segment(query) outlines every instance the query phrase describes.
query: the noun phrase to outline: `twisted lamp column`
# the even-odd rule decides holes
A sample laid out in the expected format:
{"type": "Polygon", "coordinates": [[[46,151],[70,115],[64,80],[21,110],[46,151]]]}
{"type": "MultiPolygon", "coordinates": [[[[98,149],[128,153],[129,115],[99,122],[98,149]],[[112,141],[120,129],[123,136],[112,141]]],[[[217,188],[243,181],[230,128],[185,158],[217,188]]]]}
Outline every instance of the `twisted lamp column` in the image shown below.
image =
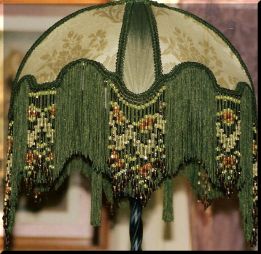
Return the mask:
{"type": "Polygon", "coordinates": [[[141,249],[143,234],[142,214],[142,206],[139,200],[133,199],[135,198],[130,198],[130,208],[131,212],[130,217],[130,225],[129,230],[131,246],[131,251],[140,251],[143,249],[141,249]]]}

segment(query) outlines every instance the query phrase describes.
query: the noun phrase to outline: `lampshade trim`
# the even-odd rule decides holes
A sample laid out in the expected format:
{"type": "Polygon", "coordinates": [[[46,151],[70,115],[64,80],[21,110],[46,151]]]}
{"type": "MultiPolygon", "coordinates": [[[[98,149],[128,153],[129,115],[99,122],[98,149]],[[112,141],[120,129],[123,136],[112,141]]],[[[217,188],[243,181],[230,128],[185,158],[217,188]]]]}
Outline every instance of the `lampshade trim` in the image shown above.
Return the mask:
{"type": "MultiPolygon", "coordinates": [[[[231,186],[225,182],[220,181],[220,177],[215,170],[216,166],[216,144],[220,150],[223,145],[227,156],[231,156],[230,145],[237,150],[238,146],[234,146],[233,141],[238,138],[229,136],[235,131],[228,126],[232,121],[237,127],[236,116],[240,115],[240,128],[242,132],[240,139],[240,163],[236,162],[241,174],[233,182],[240,198],[241,211],[244,219],[245,234],[247,241],[251,239],[254,220],[252,216],[253,198],[252,148],[254,136],[252,130],[255,119],[252,105],[253,97],[253,91],[247,84],[240,82],[236,90],[220,89],[211,70],[198,63],[189,62],[179,65],[179,69],[174,69],[172,74],[164,80],[161,88],[166,87],[167,92],[161,102],[166,102],[167,107],[166,116],[167,123],[165,144],[166,148],[166,165],[167,175],[158,179],[157,188],[164,182],[164,219],[172,220],[170,177],[174,177],[181,173],[188,177],[191,181],[196,193],[206,206],[215,198],[230,194],[231,186]],[[225,137],[220,137],[221,143],[217,141],[216,124],[223,121],[225,137]],[[236,107],[240,99],[240,110],[236,107]],[[217,112],[219,117],[223,116],[219,120],[216,116],[217,112]],[[184,165],[189,167],[182,170],[184,165]]],[[[55,156],[57,163],[52,173],[55,186],[39,186],[41,191],[47,191],[52,187],[58,188],[69,171],[63,169],[70,157],[82,153],[85,158],[89,158],[92,162],[91,176],[93,181],[92,210],[91,215],[93,225],[99,225],[103,182],[103,177],[108,179],[108,171],[107,160],[109,156],[107,144],[110,128],[109,121],[100,121],[109,118],[109,106],[111,92],[108,88],[108,79],[111,83],[106,71],[100,71],[98,62],[82,59],[72,62],[65,67],[59,75],[59,79],[46,85],[41,91],[33,76],[25,76],[19,82],[18,96],[14,99],[15,103],[13,104],[14,116],[10,119],[10,123],[14,122],[13,128],[14,142],[14,153],[8,157],[13,159],[13,167],[9,168],[11,175],[11,191],[8,195],[8,187],[6,194],[11,203],[7,208],[4,217],[7,233],[11,231],[14,220],[15,205],[17,201],[20,182],[23,177],[21,173],[26,165],[25,154],[31,141],[28,137],[28,123],[33,115],[28,97],[40,97],[34,103],[40,103],[41,112],[37,116],[37,124],[42,125],[42,109],[46,103],[45,96],[50,96],[49,102],[52,102],[52,96],[56,95],[55,104],[58,114],[50,103],[50,119],[55,113],[55,156]],[[81,132],[85,138],[81,139],[81,132]],[[87,107],[91,111],[85,111],[87,107]]],[[[35,184],[45,182],[50,185],[47,179],[41,175],[46,171],[37,169],[35,184]]],[[[128,113],[129,109],[125,96],[118,94],[117,98],[122,105],[123,111],[128,113]],[[120,98],[124,97],[125,102],[120,98]]],[[[234,159],[221,160],[226,165],[233,165],[234,159]]],[[[138,105],[137,111],[148,111],[143,107],[147,102],[143,101],[144,105],[138,105]]],[[[117,93],[123,87],[115,85],[117,93]]],[[[148,127],[150,120],[143,124],[148,127]]],[[[31,155],[28,155],[28,162],[30,163],[31,155]]],[[[226,171],[224,176],[231,176],[226,171]]],[[[117,114],[116,119],[122,116],[117,114]]],[[[133,112],[135,116],[137,112],[133,112]]],[[[151,168],[147,165],[147,169],[151,168]]]]}
{"type": "MultiPolygon", "coordinates": [[[[248,84],[244,82],[238,82],[235,90],[228,89],[223,87],[218,84],[214,75],[212,71],[206,66],[197,62],[183,62],[173,67],[172,71],[167,74],[162,75],[159,79],[155,81],[149,89],[143,93],[139,94],[134,93],[128,90],[116,74],[107,70],[102,64],[96,61],[82,58],[71,62],[63,67],[55,81],[38,84],[36,78],[32,75],[27,75],[22,77],[18,82],[13,85],[12,91],[9,111],[8,115],[9,119],[12,119],[13,111],[12,106],[16,95],[20,88],[20,85],[27,79],[31,91],[39,91],[51,89],[54,89],[60,86],[62,78],[66,74],[68,69],[80,62],[93,65],[101,72],[104,77],[113,81],[118,88],[130,102],[141,104],[149,100],[164,84],[164,83],[173,78],[181,71],[186,68],[190,66],[194,66],[206,71],[211,79],[214,81],[215,90],[228,95],[233,95],[240,96],[244,89],[250,88],[248,84]]],[[[253,103],[253,108],[256,112],[256,105],[257,104],[253,103]]],[[[255,103],[255,97],[253,93],[254,101],[255,103]]]]}
{"type": "MultiPolygon", "coordinates": [[[[82,172],[92,179],[92,199],[91,222],[95,227],[101,224],[102,193],[107,190],[106,197],[113,202],[113,186],[122,190],[121,195],[117,189],[114,193],[115,201],[119,196],[145,199],[149,198],[144,178],[136,197],[131,190],[125,187],[129,180],[128,175],[123,183],[120,178],[115,185],[109,175],[110,169],[107,158],[115,160],[115,153],[109,146],[109,139],[115,141],[111,147],[117,146],[118,139],[124,150],[120,156],[132,154],[122,137],[130,122],[135,125],[134,132],[144,144],[151,139],[153,133],[158,134],[156,145],[159,150],[164,147],[162,155],[157,154],[156,158],[167,160],[156,169],[161,173],[153,179],[156,185],[152,188],[152,192],[164,184],[163,219],[167,221],[173,221],[172,178],[180,174],[186,176],[190,181],[196,194],[206,207],[217,197],[228,196],[235,190],[239,197],[241,214],[243,218],[244,231],[247,241],[255,239],[257,204],[256,134],[257,119],[255,99],[252,80],[244,63],[236,50],[221,32],[191,13],[154,2],[129,0],[88,7],[64,18],[45,32],[27,53],[20,66],[13,85],[9,114],[9,142],[4,213],[4,224],[7,239],[12,230],[20,189],[21,180],[28,180],[29,184],[38,185],[40,191],[48,191],[52,188],[57,189],[75,166],[68,167],[67,163],[75,157],[93,162],[89,169],[82,172]],[[84,11],[126,3],[122,28],[120,35],[115,72],[110,71],[100,62],[84,58],[78,59],[63,66],[54,81],[39,84],[34,75],[26,75],[18,79],[27,60],[35,48],[57,27],[69,19],[84,11]],[[219,35],[235,54],[249,78],[250,85],[245,82],[237,82],[236,89],[232,90],[220,86],[212,70],[199,62],[183,62],[176,65],[168,74],[162,74],[162,67],[157,26],[154,14],[151,9],[152,5],[178,11],[195,19],[219,35]],[[122,72],[131,7],[136,2],[145,3],[149,21],[152,40],[155,71],[155,81],[146,91],[138,94],[127,89],[122,77],[122,72]],[[33,162],[33,154],[29,152],[33,146],[36,157],[42,152],[43,139],[47,144],[47,150],[51,153],[44,154],[44,163],[37,161],[33,162]],[[27,173],[32,165],[35,176],[30,180],[27,173]],[[148,136],[142,136],[146,130],[151,130],[148,136]],[[62,109],[56,115],[56,109],[62,109]],[[53,170],[45,171],[46,167],[53,170]],[[166,110],[162,110],[163,104],[166,110]],[[111,113],[113,119],[109,118],[111,113]]],[[[152,169],[150,163],[138,162],[138,172],[146,174],[152,169]]],[[[146,149],[140,153],[147,158],[147,150],[146,149]]],[[[117,161],[121,173],[121,161],[117,161]]],[[[130,131],[131,137],[134,131],[130,131]]]]}

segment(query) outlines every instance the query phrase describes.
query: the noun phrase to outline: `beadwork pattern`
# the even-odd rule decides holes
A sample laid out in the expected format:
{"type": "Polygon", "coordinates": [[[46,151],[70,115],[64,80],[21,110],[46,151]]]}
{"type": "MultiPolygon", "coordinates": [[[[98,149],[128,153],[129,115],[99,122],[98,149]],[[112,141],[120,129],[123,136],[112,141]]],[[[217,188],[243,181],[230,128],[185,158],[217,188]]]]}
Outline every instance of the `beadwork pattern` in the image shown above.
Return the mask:
{"type": "Polygon", "coordinates": [[[219,180],[223,188],[228,196],[231,195],[241,173],[239,166],[238,168],[240,157],[240,149],[239,145],[240,133],[240,100],[230,96],[218,95],[216,96],[217,106],[216,133],[217,133],[217,158],[216,156],[217,164],[217,175],[219,176],[219,180]]]}
{"type": "Polygon", "coordinates": [[[257,136],[257,130],[255,124],[253,127],[253,207],[252,214],[254,222],[252,238],[252,243],[253,243],[257,242],[257,238],[258,222],[258,177],[257,158],[257,144],[256,140],[257,136]]]}
{"type": "Polygon", "coordinates": [[[10,121],[9,124],[8,128],[7,147],[7,158],[6,167],[5,186],[4,199],[4,203],[3,214],[4,212],[3,219],[3,224],[6,234],[7,238],[6,240],[8,243],[9,239],[9,234],[7,233],[8,225],[8,215],[10,211],[11,207],[10,199],[12,188],[11,189],[11,184],[12,166],[12,162],[13,154],[12,150],[13,146],[13,121],[10,121]]]}
{"type": "MultiPolygon", "coordinates": [[[[166,86],[162,86],[154,95],[144,103],[140,103],[129,100],[111,81],[105,81],[105,88],[105,109],[109,110],[108,119],[108,155],[103,162],[107,161],[109,170],[108,174],[111,179],[113,193],[116,199],[123,197],[133,197],[140,200],[144,207],[151,195],[167,177],[166,166],[166,149],[165,144],[166,120],[166,86]]],[[[55,155],[54,150],[55,121],[57,108],[55,100],[56,90],[51,89],[43,91],[28,93],[29,98],[27,110],[27,150],[25,156],[25,166],[22,174],[27,188],[27,192],[33,195],[36,200],[41,196],[41,187],[48,189],[53,186],[54,164],[55,155]]],[[[202,201],[205,207],[209,206],[217,187],[221,187],[227,196],[232,195],[242,171],[239,167],[240,157],[240,142],[241,128],[240,103],[239,97],[225,95],[217,92],[216,99],[216,144],[216,170],[219,186],[214,185],[207,168],[199,167],[193,176],[193,185],[196,189],[198,199],[202,201]]],[[[10,121],[8,136],[8,153],[5,194],[4,201],[4,226],[6,233],[8,230],[9,211],[13,209],[11,205],[11,183],[13,134],[13,121],[10,121]]],[[[252,212],[253,224],[252,241],[257,242],[257,204],[258,200],[257,193],[257,158],[256,127],[253,126],[253,208],[252,212]]],[[[201,167],[203,162],[197,161],[201,167]]],[[[6,238],[8,242],[8,232],[6,238]]]]}
{"type": "Polygon", "coordinates": [[[151,100],[146,103],[141,105],[130,103],[124,99],[122,95],[114,84],[110,84],[111,92],[110,104],[109,123],[110,127],[109,146],[110,156],[109,160],[110,174],[112,181],[114,194],[116,197],[127,196],[131,196],[141,200],[144,205],[152,193],[163,179],[165,174],[165,147],[164,142],[165,126],[166,122],[164,113],[166,104],[164,100],[165,87],[163,86],[155,96],[151,100]]]}
{"type": "MultiPolygon", "coordinates": [[[[36,183],[39,184],[46,184],[50,185],[52,181],[52,171],[54,168],[54,158],[53,147],[54,143],[55,123],[56,107],[55,102],[55,98],[56,90],[49,90],[45,91],[30,93],[29,94],[28,121],[27,151],[26,156],[26,163],[24,172],[25,176],[25,183],[28,190],[32,189],[36,183]]],[[[38,193],[35,193],[35,197],[37,198],[38,193]]]]}
{"type": "MultiPolygon", "coordinates": [[[[106,95],[100,85],[104,77],[116,82],[123,80],[124,58],[126,54],[126,43],[132,27],[131,17],[135,0],[130,5],[126,5],[116,61],[116,72],[111,72],[98,62],[85,59],[83,65],[86,61],[96,68],[73,68],[82,58],[65,65],[54,82],[38,84],[32,73],[25,77],[22,72],[28,60],[37,47],[56,28],[72,18],[84,12],[78,12],[67,17],[47,31],[34,45],[29,51],[20,67],[14,83],[13,101],[9,113],[9,119],[22,123],[21,129],[19,124],[15,124],[14,132],[15,148],[13,158],[15,165],[11,179],[12,187],[10,214],[14,214],[18,196],[16,192],[16,176],[22,171],[25,177],[31,179],[29,185],[44,183],[50,186],[57,187],[70,172],[63,168],[65,162],[74,153],[85,152],[84,156],[94,162],[91,168],[92,198],[91,223],[96,226],[100,224],[103,191],[111,201],[111,182],[103,178],[108,169],[105,164],[108,160],[114,187],[115,196],[134,196],[144,202],[149,196],[144,189],[147,175],[154,170],[153,161],[144,161],[144,157],[149,159],[153,154],[143,151],[147,144],[143,139],[151,140],[151,135],[157,131],[163,134],[163,143],[157,135],[155,143],[163,150],[158,153],[156,158],[163,158],[161,166],[155,168],[157,174],[152,182],[156,184],[153,190],[157,188],[162,178],[164,187],[163,214],[163,220],[171,221],[173,210],[172,197],[173,192],[170,175],[164,176],[166,154],[168,174],[180,174],[179,163],[190,163],[190,158],[203,159],[199,164],[205,166],[203,171],[194,165],[188,170],[187,174],[201,200],[212,199],[217,194],[209,188],[212,180],[215,185],[220,183],[226,193],[231,194],[240,173],[230,172],[238,167],[240,156],[234,153],[239,147],[239,140],[235,141],[235,146],[226,145],[234,139],[229,137],[236,125],[240,136],[240,123],[243,135],[240,141],[242,156],[240,163],[243,165],[242,180],[244,182],[243,191],[239,190],[243,219],[247,239],[249,241],[253,224],[252,219],[248,219],[252,212],[253,198],[254,202],[253,216],[257,214],[255,210],[257,191],[257,182],[251,178],[252,174],[251,155],[249,150],[252,140],[250,136],[253,111],[251,109],[253,90],[251,78],[241,58],[224,36],[206,23],[198,20],[212,29],[231,49],[235,54],[249,78],[246,82],[251,83],[252,91],[244,89],[250,85],[239,82],[236,91],[221,88],[217,83],[216,78],[208,67],[190,62],[182,63],[176,66],[167,75],[162,72],[161,55],[154,13],[150,10],[153,6],[146,6],[146,15],[149,24],[153,50],[155,81],[152,87],[141,96],[132,96],[131,92],[127,94],[127,102],[119,92],[120,102],[116,99],[111,101],[116,103],[109,108],[113,113],[113,122],[109,129],[108,106],[108,100],[105,99],[105,109],[103,113],[103,100],[106,95]],[[53,123],[52,130],[56,134],[55,149],[50,136],[48,146],[51,150],[53,156],[47,156],[48,152],[43,144],[42,139],[47,139],[46,134],[41,127],[35,138],[28,138],[27,154],[25,150],[26,131],[24,115],[28,101],[27,94],[28,88],[34,91],[57,88],[57,106],[59,110],[55,123],[55,113],[53,119],[48,119],[48,123],[53,123]],[[220,101],[221,105],[226,95],[238,95],[241,99],[241,115],[231,107],[227,108],[227,113],[223,112],[224,106],[217,117],[217,139],[215,135],[215,102],[213,98],[219,91],[223,97],[220,101]],[[159,85],[172,79],[166,95],[172,94],[176,96],[166,96],[167,108],[167,114],[152,110],[143,114],[144,109],[152,109],[154,105],[166,102],[158,98],[156,94],[159,85]],[[131,172],[123,155],[133,157],[127,149],[133,149],[135,155],[138,159],[133,162],[134,166],[138,166],[134,172],[133,176],[119,177],[117,170],[125,175],[124,169],[131,172]],[[126,131],[129,125],[133,125],[132,131],[141,137],[141,142],[138,151],[132,138],[124,140],[126,131]],[[174,123],[175,128],[167,128],[166,139],[162,130],[153,125],[162,119],[170,123],[174,123]],[[118,139],[111,135],[110,146],[106,152],[108,132],[112,132],[115,127],[118,139]],[[215,144],[217,140],[217,165],[222,166],[215,171],[215,144]],[[52,169],[59,184],[52,182],[52,169]],[[130,97],[139,99],[139,103],[130,103],[130,97]],[[185,137],[174,143],[172,137],[185,137]],[[50,158],[56,158],[55,168],[48,167],[55,164],[50,158]],[[157,102],[152,101],[151,94],[155,94],[157,102]],[[172,153],[173,147],[183,151],[172,153]],[[64,104],[68,105],[68,110],[63,111],[64,104]],[[80,143],[82,138],[88,145],[80,143]],[[24,169],[24,163],[26,159],[27,170],[24,169]],[[149,105],[141,105],[145,100],[149,105]],[[34,153],[35,150],[44,153],[34,153]],[[159,119],[157,114],[164,117],[159,119]],[[133,188],[131,182],[133,178],[133,188]]],[[[28,116],[28,136],[39,127],[36,119],[41,117],[34,115],[34,108],[28,116]]],[[[8,216],[9,220],[8,232],[12,232],[14,216],[8,216]]],[[[45,106],[39,106],[41,115],[45,106]]],[[[169,8],[155,3],[155,6],[169,8]]],[[[119,87],[122,92],[125,87],[121,87],[119,82],[119,87]]],[[[55,102],[52,110],[55,112],[55,102]]],[[[136,35],[139,30],[134,30],[136,35]]],[[[255,165],[253,170],[255,176],[255,165]]]]}
{"type": "Polygon", "coordinates": [[[205,208],[205,209],[210,205],[210,201],[208,196],[209,194],[212,190],[212,185],[208,175],[206,171],[201,169],[202,170],[198,171],[198,178],[197,185],[201,187],[201,195],[198,195],[198,200],[201,200],[205,208]]]}
{"type": "MultiPolygon", "coordinates": [[[[157,188],[164,178],[166,174],[165,161],[166,157],[165,152],[164,138],[166,121],[165,116],[166,103],[164,97],[166,87],[164,86],[156,93],[152,99],[143,104],[128,102],[113,83],[106,81],[107,86],[109,83],[110,93],[110,103],[109,124],[110,128],[109,145],[108,147],[110,156],[108,162],[110,169],[110,176],[112,180],[115,197],[130,196],[138,198],[145,204],[153,191],[157,188]]],[[[54,156],[53,149],[54,141],[56,108],[55,101],[56,90],[49,90],[37,92],[29,93],[28,120],[28,131],[26,160],[26,164],[24,172],[26,186],[28,190],[33,189],[35,184],[46,184],[50,185],[52,181],[52,169],[54,169],[54,156]]],[[[240,157],[240,149],[239,145],[240,133],[240,100],[234,97],[219,94],[216,96],[217,106],[216,130],[217,132],[217,173],[227,195],[231,194],[241,172],[238,166],[240,157]]],[[[209,179],[206,172],[198,172],[198,183],[204,190],[203,200],[206,205],[208,204],[207,193],[210,192],[210,186],[209,179]]],[[[8,142],[12,143],[12,136],[11,134],[8,142]]],[[[37,197],[40,193],[33,194],[37,197]]]]}

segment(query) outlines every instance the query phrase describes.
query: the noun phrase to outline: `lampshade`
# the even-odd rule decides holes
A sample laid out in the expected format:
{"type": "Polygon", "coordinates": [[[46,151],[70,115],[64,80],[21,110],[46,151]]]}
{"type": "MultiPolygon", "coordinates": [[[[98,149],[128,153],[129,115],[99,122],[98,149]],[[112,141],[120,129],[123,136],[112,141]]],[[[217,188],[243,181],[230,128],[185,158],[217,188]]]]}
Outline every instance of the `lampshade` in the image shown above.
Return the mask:
{"type": "Polygon", "coordinates": [[[111,204],[127,198],[131,201],[131,215],[130,236],[133,250],[141,249],[142,231],[141,210],[149,201],[151,194],[162,185],[164,190],[163,209],[163,220],[173,221],[172,188],[172,178],[178,175],[185,175],[190,182],[197,197],[208,207],[215,198],[238,196],[246,240],[254,244],[257,236],[257,214],[256,107],[252,81],[246,66],[237,51],[224,35],[211,25],[191,13],[152,1],[144,0],[124,0],[85,8],[65,17],[50,28],[37,40],[24,57],[14,81],[9,114],[8,153],[4,210],[4,224],[7,246],[13,226],[18,198],[24,187],[26,192],[37,198],[44,193],[59,187],[72,170],[77,169],[91,179],[92,193],[91,224],[95,226],[100,225],[100,219],[103,193],[111,204]]]}

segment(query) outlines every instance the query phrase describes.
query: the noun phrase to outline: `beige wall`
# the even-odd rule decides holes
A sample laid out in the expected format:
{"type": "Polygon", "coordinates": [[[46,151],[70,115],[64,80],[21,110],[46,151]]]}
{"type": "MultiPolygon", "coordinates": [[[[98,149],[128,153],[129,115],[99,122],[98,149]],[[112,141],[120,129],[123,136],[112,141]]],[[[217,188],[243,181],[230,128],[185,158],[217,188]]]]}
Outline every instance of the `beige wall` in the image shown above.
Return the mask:
{"type": "MultiPolygon", "coordinates": [[[[188,208],[189,200],[189,192],[186,181],[182,177],[177,177],[174,181],[174,191],[173,195],[174,199],[174,221],[170,223],[165,223],[162,219],[162,205],[163,197],[162,189],[160,189],[154,193],[146,208],[143,211],[143,242],[142,246],[143,250],[192,250],[191,242],[189,210],[188,208]]],[[[109,241],[109,249],[114,250],[127,250],[130,248],[129,237],[129,213],[128,204],[124,203],[118,212],[116,222],[110,230],[109,241]]]]}

